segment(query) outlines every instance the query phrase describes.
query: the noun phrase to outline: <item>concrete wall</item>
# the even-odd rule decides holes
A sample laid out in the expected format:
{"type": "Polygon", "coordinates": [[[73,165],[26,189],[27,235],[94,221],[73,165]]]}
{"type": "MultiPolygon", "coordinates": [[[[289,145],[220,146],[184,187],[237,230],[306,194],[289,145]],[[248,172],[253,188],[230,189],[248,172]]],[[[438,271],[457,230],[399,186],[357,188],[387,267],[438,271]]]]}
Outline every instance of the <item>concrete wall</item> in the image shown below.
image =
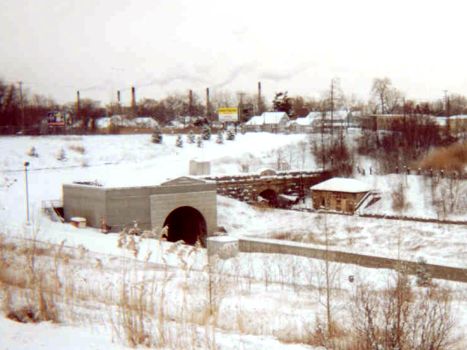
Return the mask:
{"type": "Polygon", "coordinates": [[[101,219],[106,216],[106,189],[93,186],[71,184],[69,185],[63,185],[63,203],[65,220],[69,221],[71,217],[77,216],[86,218],[88,226],[99,227],[100,225],[101,219]]]}
{"type": "Polygon", "coordinates": [[[203,191],[179,193],[175,194],[171,193],[160,193],[151,195],[150,197],[151,217],[152,227],[158,229],[162,228],[165,220],[172,211],[183,206],[188,206],[197,209],[203,216],[206,222],[207,230],[207,234],[210,235],[217,230],[217,211],[216,190],[211,190],[209,191],[203,191]]]}
{"type": "Polygon", "coordinates": [[[105,218],[107,224],[117,230],[132,224],[135,219],[141,228],[146,229],[151,228],[150,204],[149,197],[154,192],[156,187],[114,188],[102,188],[93,186],[79,185],[71,184],[73,185],[63,185],[63,201],[65,216],[65,221],[74,216],[86,217],[88,226],[96,227],[100,227],[102,218],[105,218]]]}
{"type": "MultiPolygon", "coordinates": [[[[350,264],[354,264],[370,268],[375,268],[396,269],[402,266],[408,273],[415,274],[420,265],[416,262],[401,260],[343,252],[313,248],[306,244],[286,241],[267,239],[245,238],[239,238],[239,250],[242,252],[248,252],[267,253],[296,255],[301,256],[318,259],[328,259],[335,262],[350,264]]],[[[444,279],[463,282],[467,283],[467,269],[429,264],[424,265],[426,270],[434,278],[444,279]]]]}
{"type": "Polygon", "coordinates": [[[147,229],[151,229],[151,224],[150,195],[155,192],[156,186],[150,187],[119,188],[107,189],[106,190],[107,224],[113,227],[120,229],[126,226],[131,225],[133,221],[137,221],[140,228],[147,229]]]}
{"type": "Polygon", "coordinates": [[[217,230],[217,215],[216,184],[189,178],[179,178],[159,186],[116,188],[104,188],[100,187],[74,184],[68,185],[63,185],[63,201],[66,221],[75,215],[86,218],[88,225],[94,227],[100,227],[102,218],[105,218],[107,224],[111,226],[113,230],[119,230],[126,226],[131,226],[135,220],[142,229],[161,228],[166,218],[173,210],[183,206],[190,206],[198,210],[203,216],[206,222],[208,234],[211,234],[217,230]]]}

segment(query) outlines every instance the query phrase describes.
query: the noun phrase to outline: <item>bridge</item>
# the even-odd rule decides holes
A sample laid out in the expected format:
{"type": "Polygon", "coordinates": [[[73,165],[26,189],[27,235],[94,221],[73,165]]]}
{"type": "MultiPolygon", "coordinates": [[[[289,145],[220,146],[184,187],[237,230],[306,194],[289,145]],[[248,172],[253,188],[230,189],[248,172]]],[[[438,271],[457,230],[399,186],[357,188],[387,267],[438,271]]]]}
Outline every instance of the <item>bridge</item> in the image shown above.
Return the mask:
{"type": "Polygon", "coordinates": [[[281,171],[277,172],[271,169],[267,169],[257,174],[250,174],[230,176],[204,176],[203,179],[215,182],[217,186],[217,193],[223,195],[251,203],[264,199],[272,206],[279,207],[285,207],[291,204],[295,200],[297,202],[305,197],[309,192],[309,188],[318,183],[326,180],[332,177],[331,171],[281,171]]]}

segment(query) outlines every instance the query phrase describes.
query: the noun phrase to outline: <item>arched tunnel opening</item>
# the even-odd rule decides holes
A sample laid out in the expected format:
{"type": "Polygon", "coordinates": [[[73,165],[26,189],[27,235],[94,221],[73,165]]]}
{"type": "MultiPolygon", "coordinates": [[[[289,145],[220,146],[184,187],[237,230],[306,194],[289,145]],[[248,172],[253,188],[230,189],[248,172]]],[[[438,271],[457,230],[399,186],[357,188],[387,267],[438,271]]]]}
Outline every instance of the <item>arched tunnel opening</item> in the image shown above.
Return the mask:
{"type": "Polygon", "coordinates": [[[259,196],[266,200],[269,206],[273,207],[277,207],[278,203],[278,196],[276,192],[274,190],[270,189],[267,189],[259,193],[259,196]]]}
{"type": "Polygon", "coordinates": [[[203,216],[199,211],[192,207],[184,206],[174,210],[169,214],[164,222],[163,227],[168,226],[168,235],[167,240],[173,242],[181,240],[192,246],[197,242],[198,238],[204,247],[207,233],[207,227],[206,222],[203,216]]]}

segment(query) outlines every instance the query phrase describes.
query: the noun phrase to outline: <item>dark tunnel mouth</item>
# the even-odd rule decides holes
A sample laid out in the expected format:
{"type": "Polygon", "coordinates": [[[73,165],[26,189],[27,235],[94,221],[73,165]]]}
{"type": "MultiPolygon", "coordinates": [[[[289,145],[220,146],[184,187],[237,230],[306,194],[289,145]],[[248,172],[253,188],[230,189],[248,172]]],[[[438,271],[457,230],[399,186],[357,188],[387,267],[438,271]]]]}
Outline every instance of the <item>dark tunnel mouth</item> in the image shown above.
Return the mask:
{"type": "Polygon", "coordinates": [[[267,189],[258,194],[258,195],[267,200],[269,205],[274,207],[277,206],[278,200],[278,195],[275,190],[269,189],[267,189]]]}
{"type": "Polygon", "coordinates": [[[181,240],[188,244],[193,245],[199,240],[203,246],[207,233],[207,227],[206,222],[202,214],[195,208],[187,206],[183,206],[172,211],[167,217],[163,226],[168,226],[168,234],[167,241],[174,242],[181,240]]]}

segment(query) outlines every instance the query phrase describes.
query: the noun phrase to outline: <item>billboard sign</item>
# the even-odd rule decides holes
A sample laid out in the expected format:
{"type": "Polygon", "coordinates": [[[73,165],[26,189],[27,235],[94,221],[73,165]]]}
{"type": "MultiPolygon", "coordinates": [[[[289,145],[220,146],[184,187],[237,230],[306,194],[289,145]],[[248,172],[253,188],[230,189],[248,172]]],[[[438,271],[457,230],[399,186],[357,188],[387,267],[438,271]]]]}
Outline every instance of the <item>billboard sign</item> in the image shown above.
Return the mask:
{"type": "Polygon", "coordinates": [[[237,122],[238,120],[238,108],[234,107],[224,107],[218,109],[218,117],[220,122],[237,122]]]}

